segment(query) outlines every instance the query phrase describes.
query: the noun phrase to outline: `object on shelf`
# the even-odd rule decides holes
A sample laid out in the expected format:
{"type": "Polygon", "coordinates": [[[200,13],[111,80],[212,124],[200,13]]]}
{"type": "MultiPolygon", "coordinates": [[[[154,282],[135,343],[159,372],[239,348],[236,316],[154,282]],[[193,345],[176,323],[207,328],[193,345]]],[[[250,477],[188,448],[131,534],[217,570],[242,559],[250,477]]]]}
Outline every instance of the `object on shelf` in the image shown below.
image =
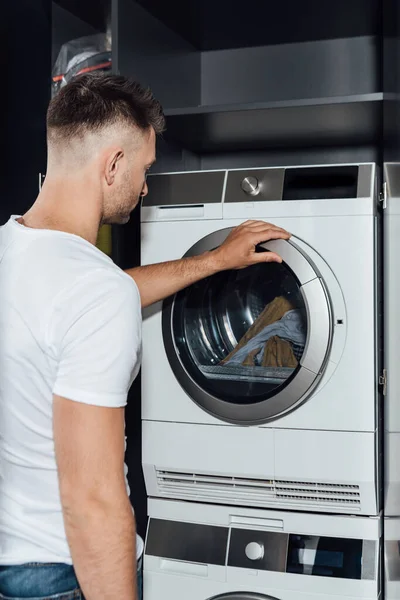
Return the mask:
{"type": "Polygon", "coordinates": [[[63,86],[74,77],[86,73],[98,71],[110,71],[112,66],[111,45],[111,37],[109,33],[101,33],[72,40],[64,44],[61,49],[53,69],[52,84],[52,97],[54,97],[63,86]]]}

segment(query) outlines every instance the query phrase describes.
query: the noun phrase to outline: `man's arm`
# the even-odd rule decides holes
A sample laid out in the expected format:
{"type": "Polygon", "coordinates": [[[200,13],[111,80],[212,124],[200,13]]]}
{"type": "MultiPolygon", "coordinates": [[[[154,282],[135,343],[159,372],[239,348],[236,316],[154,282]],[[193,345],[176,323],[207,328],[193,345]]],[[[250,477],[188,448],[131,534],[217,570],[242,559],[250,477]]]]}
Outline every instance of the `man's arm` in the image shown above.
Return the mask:
{"type": "Polygon", "coordinates": [[[136,583],[136,534],[135,522],[130,502],[126,491],[124,475],[124,409],[92,406],[79,403],[54,395],[54,437],[60,490],[66,533],[79,583],[87,600],[114,600],[118,598],[126,600],[137,600],[136,583]]]}
{"type": "Polygon", "coordinates": [[[126,271],[135,281],[140,291],[142,307],[145,307],[165,298],[202,279],[224,270],[243,268],[261,262],[281,262],[280,256],[272,252],[256,253],[256,246],[263,242],[276,239],[289,239],[290,234],[283,229],[262,221],[247,221],[234,229],[220,247],[212,251],[198,256],[135,268],[126,271]]]}
{"type": "Polygon", "coordinates": [[[57,376],[53,386],[53,432],[61,501],[67,538],[78,579],[87,600],[137,600],[136,578],[135,527],[133,512],[127,493],[124,472],[124,410],[133,372],[139,359],[141,332],[140,303],[136,287],[117,270],[98,268],[88,272],[83,270],[82,275],[57,296],[47,324],[48,349],[58,360],[57,376]]]}

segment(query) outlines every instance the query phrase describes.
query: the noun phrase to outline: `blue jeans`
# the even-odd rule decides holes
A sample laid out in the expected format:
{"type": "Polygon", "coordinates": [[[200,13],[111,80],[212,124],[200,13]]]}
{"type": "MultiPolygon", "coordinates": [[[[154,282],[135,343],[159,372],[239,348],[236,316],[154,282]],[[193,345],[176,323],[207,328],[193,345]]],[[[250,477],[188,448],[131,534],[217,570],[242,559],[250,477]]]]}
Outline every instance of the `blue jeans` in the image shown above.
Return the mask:
{"type": "MultiPolygon", "coordinates": [[[[65,564],[47,563],[29,563],[16,566],[0,566],[0,600],[85,600],[80,588],[73,567],[65,564]]],[[[137,579],[138,577],[138,600],[142,600],[142,557],[138,562],[137,579]]]]}

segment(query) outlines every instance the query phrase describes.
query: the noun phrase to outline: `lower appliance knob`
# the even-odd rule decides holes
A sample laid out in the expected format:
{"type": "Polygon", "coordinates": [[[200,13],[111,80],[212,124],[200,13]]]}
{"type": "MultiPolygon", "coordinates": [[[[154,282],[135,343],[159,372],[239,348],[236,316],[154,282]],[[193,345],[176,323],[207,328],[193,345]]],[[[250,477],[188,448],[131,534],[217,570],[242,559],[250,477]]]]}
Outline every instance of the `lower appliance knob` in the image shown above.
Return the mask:
{"type": "Polygon", "coordinates": [[[261,543],[256,542],[252,542],[247,545],[245,549],[245,553],[248,559],[251,560],[261,560],[264,556],[264,545],[261,543]]]}
{"type": "Polygon", "coordinates": [[[241,183],[241,187],[243,191],[249,195],[254,196],[255,196],[260,193],[260,188],[259,183],[256,177],[251,176],[243,179],[241,183]]]}

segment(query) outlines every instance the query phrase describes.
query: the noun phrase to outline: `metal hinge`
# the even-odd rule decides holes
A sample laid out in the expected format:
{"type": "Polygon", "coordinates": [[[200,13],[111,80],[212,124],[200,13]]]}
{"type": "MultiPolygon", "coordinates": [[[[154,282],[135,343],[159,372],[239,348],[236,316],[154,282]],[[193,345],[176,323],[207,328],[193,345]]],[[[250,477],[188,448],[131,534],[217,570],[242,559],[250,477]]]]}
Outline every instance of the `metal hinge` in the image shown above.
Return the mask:
{"type": "Polygon", "coordinates": [[[387,390],[387,370],[383,368],[382,375],[379,376],[379,386],[383,387],[382,388],[383,397],[384,396],[386,396],[387,390]]]}
{"type": "Polygon", "coordinates": [[[45,177],[45,175],[41,173],[39,173],[38,176],[38,182],[39,192],[41,191],[42,185],[44,181],[45,177]]]}
{"type": "Polygon", "coordinates": [[[384,182],[382,188],[382,190],[379,195],[379,200],[382,205],[382,209],[386,209],[387,205],[387,184],[388,183],[384,182]]]}

